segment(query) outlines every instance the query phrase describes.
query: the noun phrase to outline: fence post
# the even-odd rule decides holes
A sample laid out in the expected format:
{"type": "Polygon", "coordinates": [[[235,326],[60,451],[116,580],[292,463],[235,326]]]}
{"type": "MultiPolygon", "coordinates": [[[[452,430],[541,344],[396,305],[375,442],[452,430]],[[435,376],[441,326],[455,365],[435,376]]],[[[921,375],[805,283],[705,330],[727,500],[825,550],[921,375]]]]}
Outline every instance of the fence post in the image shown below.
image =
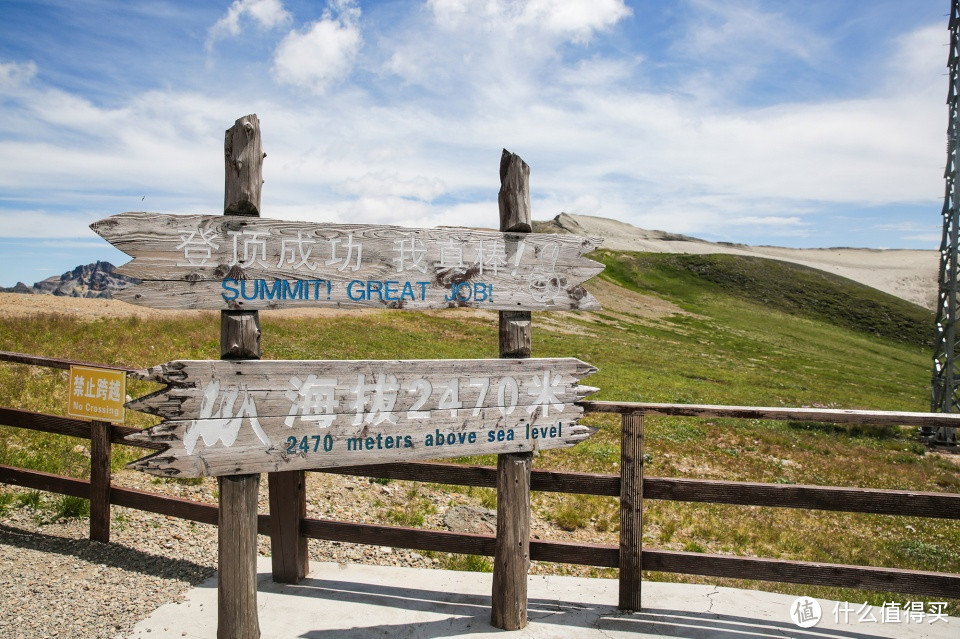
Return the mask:
{"type": "Polygon", "coordinates": [[[268,483],[272,571],[274,581],[280,583],[297,583],[304,578],[309,571],[309,564],[307,538],[301,533],[301,522],[306,516],[306,475],[304,471],[286,471],[282,472],[268,473],[268,483]]]}
{"type": "Polygon", "coordinates": [[[110,495],[111,473],[111,423],[102,421],[90,421],[90,462],[91,466],[90,477],[90,527],[89,536],[91,540],[109,544],[110,536],[110,495]]]}
{"type": "Polygon", "coordinates": [[[218,525],[218,620],[217,639],[258,639],[260,635],[256,597],[257,525],[259,474],[218,476],[219,498],[218,525]]]}
{"type": "MultiPolygon", "coordinates": [[[[260,474],[218,476],[219,495],[218,532],[218,624],[217,635],[219,639],[258,639],[260,635],[257,611],[256,574],[257,554],[257,509],[260,474]]],[[[225,134],[225,179],[224,216],[259,216],[263,156],[259,122],[255,113],[238,119],[225,134]]],[[[257,311],[221,311],[221,359],[261,359],[259,315],[257,311]]]]}
{"type": "Polygon", "coordinates": [[[619,608],[626,611],[639,611],[641,607],[643,464],[643,438],[644,418],[642,414],[622,414],[621,450],[620,525],[619,596],[619,608]]]}
{"type": "MultiPolygon", "coordinates": [[[[527,626],[527,582],[529,567],[530,511],[530,488],[532,452],[498,454],[497,473],[497,523],[493,578],[491,624],[505,630],[516,630],[527,626]]],[[[529,180],[529,166],[518,156],[503,149],[500,168],[501,189],[499,194],[500,230],[506,232],[528,232],[532,230],[530,211],[529,180]]],[[[499,316],[500,358],[529,358],[531,353],[531,313],[527,311],[500,311],[499,316]]]]}

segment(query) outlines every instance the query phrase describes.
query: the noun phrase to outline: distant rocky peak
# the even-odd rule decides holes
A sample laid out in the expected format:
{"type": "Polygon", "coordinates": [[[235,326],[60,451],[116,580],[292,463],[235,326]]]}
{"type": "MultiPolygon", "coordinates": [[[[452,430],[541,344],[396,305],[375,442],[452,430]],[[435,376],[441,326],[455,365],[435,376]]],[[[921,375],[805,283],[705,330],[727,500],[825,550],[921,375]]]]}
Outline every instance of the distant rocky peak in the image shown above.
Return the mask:
{"type": "Polygon", "coordinates": [[[140,282],[137,279],[118,274],[113,264],[105,261],[96,262],[79,266],[58,276],[53,276],[35,284],[31,287],[19,281],[15,287],[0,288],[0,292],[35,294],[50,294],[60,296],[99,298],[112,298],[114,292],[140,282]]]}

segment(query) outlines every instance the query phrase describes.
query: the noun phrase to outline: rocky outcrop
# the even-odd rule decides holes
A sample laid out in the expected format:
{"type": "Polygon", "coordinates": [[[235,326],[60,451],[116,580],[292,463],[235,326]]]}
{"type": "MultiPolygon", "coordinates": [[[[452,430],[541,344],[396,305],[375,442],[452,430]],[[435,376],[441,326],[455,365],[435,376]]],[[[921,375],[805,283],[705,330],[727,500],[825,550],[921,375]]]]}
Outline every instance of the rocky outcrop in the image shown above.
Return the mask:
{"type": "Polygon", "coordinates": [[[14,287],[0,288],[0,292],[32,294],[49,294],[60,296],[95,298],[112,298],[114,292],[140,282],[136,279],[117,274],[114,266],[108,262],[98,261],[94,263],[79,266],[59,276],[54,276],[36,283],[31,287],[19,281],[14,287]]]}

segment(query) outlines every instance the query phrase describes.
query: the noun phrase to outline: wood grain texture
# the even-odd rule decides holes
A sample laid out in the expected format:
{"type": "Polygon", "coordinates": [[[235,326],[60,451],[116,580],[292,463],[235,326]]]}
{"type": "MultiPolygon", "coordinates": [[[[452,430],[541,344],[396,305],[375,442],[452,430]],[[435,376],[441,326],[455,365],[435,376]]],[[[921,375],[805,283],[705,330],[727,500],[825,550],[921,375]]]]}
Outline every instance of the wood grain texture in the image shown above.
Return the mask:
{"type": "Polygon", "coordinates": [[[221,329],[220,346],[222,359],[241,360],[260,359],[262,355],[261,342],[261,331],[258,311],[221,311],[221,329]]]}
{"type": "MultiPolygon", "coordinates": [[[[219,639],[260,639],[257,605],[256,574],[259,474],[237,475],[219,478],[218,581],[218,624],[217,635],[219,639]]],[[[262,148],[258,117],[253,114],[238,119],[225,134],[225,177],[224,218],[243,216],[258,217],[262,182],[262,148]]],[[[231,309],[221,311],[221,359],[240,360],[259,359],[261,355],[258,312],[231,309]]]]}
{"type": "MultiPolygon", "coordinates": [[[[928,596],[957,598],[960,594],[960,575],[956,574],[765,559],[645,549],[642,560],[648,570],[820,585],[863,588],[928,596]]],[[[492,556],[495,548],[494,537],[313,519],[304,519],[303,532],[312,538],[446,552],[492,556]]],[[[216,506],[124,488],[112,487],[110,500],[113,504],[215,525],[218,511],[216,506]]],[[[530,544],[531,560],[616,568],[619,564],[619,547],[532,540],[530,544]]],[[[0,465],[0,483],[82,497],[89,495],[89,481],[0,465]]],[[[256,520],[259,534],[271,534],[268,516],[260,515],[256,520]]]]}
{"type": "Polygon", "coordinates": [[[530,311],[499,311],[499,333],[500,355],[503,358],[519,359],[531,357],[532,349],[532,320],[530,311]]]}
{"type": "Polygon", "coordinates": [[[952,519],[960,519],[960,494],[808,485],[781,485],[758,483],[647,477],[644,481],[644,498],[666,500],[807,509],[952,519]]]}
{"type": "Polygon", "coordinates": [[[309,571],[308,549],[306,539],[301,532],[301,522],[306,516],[306,484],[304,471],[268,473],[268,487],[270,516],[272,573],[274,581],[280,583],[297,583],[303,579],[309,571]]]}
{"type": "Polygon", "coordinates": [[[117,293],[117,299],[156,308],[189,308],[246,310],[303,307],[428,309],[432,308],[473,307],[494,310],[599,310],[597,301],[581,285],[602,270],[604,265],[582,256],[598,247],[602,240],[569,235],[504,233],[460,228],[414,229],[392,226],[319,224],[250,218],[127,212],[91,224],[91,229],[134,258],[117,271],[144,281],[117,293]]]}
{"type": "Polygon", "coordinates": [[[135,462],[130,466],[151,473],[189,477],[305,469],[406,460],[430,459],[487,453],[520,452],[571,446],[594,433],[592,428],[576,423],[582,413],[575,403],[595,388],[578,385],[578,380],[596,369],[575,358],[513,360],[237,361],[205,360],[170,362],[138,373],[140,378],[169,383],[168,388],[129,403],[130,408],[160,415],[168,420],[155,427],[128,436],[127,441],[166,445],[165,451],[135,462]]]}
{"type": "MultiPolygon", "coordinates": [[[[241,385],[256,400],[259,417],[287,416],[293,403],[300,401],[299,393],[331,387],[334,391],[332,413],[355,416],[358,384],[368,386],[381,382],[397,396],[391,412],[448,410],[445,406],[456,397],[464,410],[496,408],[513,405],[517,410],[537,404],[544,384],[551,388],[550,397],[564,404],[578,402],[583,395],[597,390],[577,382],[596,371],[596,367],[575,358],[538,358],[529,359],[374,360],[272,360],[250,361],[204,360],[176,360],[135,372],[137,378],[169,385],[165,389],[128,402],[125,407],[171,419],[199,416],[206,386],[219,381],[222,389],[241,385]],[[429,382],[428,388],[418,380],[429,382]]],[[[376,393],[368,387],[363,392],[368,395],[376,393]]]]}
{"type": "Polygon", "coordinates": [[[130,372],[138,369],[130,367],[93,363],[69,359],[49,357],[6,351],[0,351],[0,361],[47,367],[68,370],[72,366],[85,366],[104,369],[118,370],[130,372]]]}
{"type": "Polygon", "coordinates": [[[528,578],[530,559],[530,476],[532,465],[532,453],[499,454],[497,469],[497,506],[496,551],[494,559],[492,595],[491,622],[495,627],[506,630],[517,630],[527,626],[528,578]]]}
{"type": "Polygon", "coordinates": [[[528,233],[532,231],[529,183],[530,167],[517,155],[503,148],[500,166],[500,176],[501,186],[498,196],[498,205],[500,216],[500,230],[508,232],[519,232],[528,233]]]}
{"type": "MultiPolygon", "coordinates": [[[[506,630],[519,630],[528,624],[528,576],[530,561],[529,537],[531,524],[530,493],[532,453],[525,452],[498,455],[496,480],[497,500],[497,531],[493,573],[491,623],[496,627],[506,630]]],[[[503,149],[500,170],[501,187],[498,198],[500,230],[527,233],[532,229],[529,187],[529,167],[520,157],[503,149]]],[[[519,311],[499,312],[499,355],[501,359],[528,361],[532,348],[532,319],[529,310],[519,311]]]]}
{"type": "Polygon", "coordinates": [[[781,560],[661,550],[644,550],[643,555],[643,567],[647,570],[720,577],[724,577],[860,589],[937,597],[960,598],[960,574],[956,574],[810,562],[781,560]]]}
{"type": "Polygon", "coordinates": [[[90,481],[38,471],[28,470],[4,465],[0,465],[0,483],[19,486],[26,488],[51,492],[87,499],[90,493],[90,481]]]}
{"type": "Polygon", "coordinates": [[[262,149],[262,140],[259,120],[255,113],[238,118],[234,125],[226,130],[224,144],[225,164],[224,215],[259,216],[262,185],[262,162],[266,155],[262,149]]]}
{"type": "Polygon", "coordinates": [[[260,635],[257,611],[256,583],[257,533],[257,500],[260,476],[255,474],[242,475],[218,478],[219,493],[218,568],[218,639],[258,639],[260,635]]]}
{"type": "Polygon", "coordinates": [[[90,426],[90,491],[89,495],[90,507],[90,539],[103,543],[109,543],[110,537],[110,519],[111,509],[110,504],[111,470],[111,423],[102,421],[91,421],[90,426]]]}
{"type": "Polygon", "coordinates": [[[643,415],[623,415],[621,427],[621,467],[622,471],[620,491],[620,546],[619,569],[619,609],[629,611],[639,611],[641,607],[641,584],[643,485],[643,415]]]}

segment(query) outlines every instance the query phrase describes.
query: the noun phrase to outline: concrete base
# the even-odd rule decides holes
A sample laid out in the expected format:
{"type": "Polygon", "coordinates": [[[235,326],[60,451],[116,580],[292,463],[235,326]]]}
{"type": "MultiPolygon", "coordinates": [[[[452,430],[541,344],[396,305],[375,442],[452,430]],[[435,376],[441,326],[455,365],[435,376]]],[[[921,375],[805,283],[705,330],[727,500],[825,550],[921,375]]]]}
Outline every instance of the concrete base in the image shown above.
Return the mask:
{"type": "MultiPolygon", "coordinates": [[[[954,639],[960,635],[960,619],[952,617],[930,623],[931,614],[920,623],[883,623],[879,608],[867,609],[878,621],[859,621],[860,604],[853,604],[845,623],[843,614],[835,620],[836,602],[820,600],[822,619],[815,627],[801,628],[791,621],[790,610],[796,596],[700,585],[645,582],[643,588],[644,611],[629,614],[617,611],[617,581],[539,575],[529,577],[529,626],[508,636],[537,639],[583,637],[636,639],[650,637],[753,639],[761,638],[856,639],[883,637],[894,639],[954,639]]],[[[502,636],[506,633],[489,625],[491,574],[313,562],[311,574],[299,585],[283,585],[272,582],[269,558],[258,558],[258,611],[262,638],[332,639],[381,637],[427,639],[468,635],[473,639],[502,636]]],[[[217,637],[217,587],[216,576],[190,592],[184,602],[163,605],[126,636],[139,639],[217,637]]]]}

